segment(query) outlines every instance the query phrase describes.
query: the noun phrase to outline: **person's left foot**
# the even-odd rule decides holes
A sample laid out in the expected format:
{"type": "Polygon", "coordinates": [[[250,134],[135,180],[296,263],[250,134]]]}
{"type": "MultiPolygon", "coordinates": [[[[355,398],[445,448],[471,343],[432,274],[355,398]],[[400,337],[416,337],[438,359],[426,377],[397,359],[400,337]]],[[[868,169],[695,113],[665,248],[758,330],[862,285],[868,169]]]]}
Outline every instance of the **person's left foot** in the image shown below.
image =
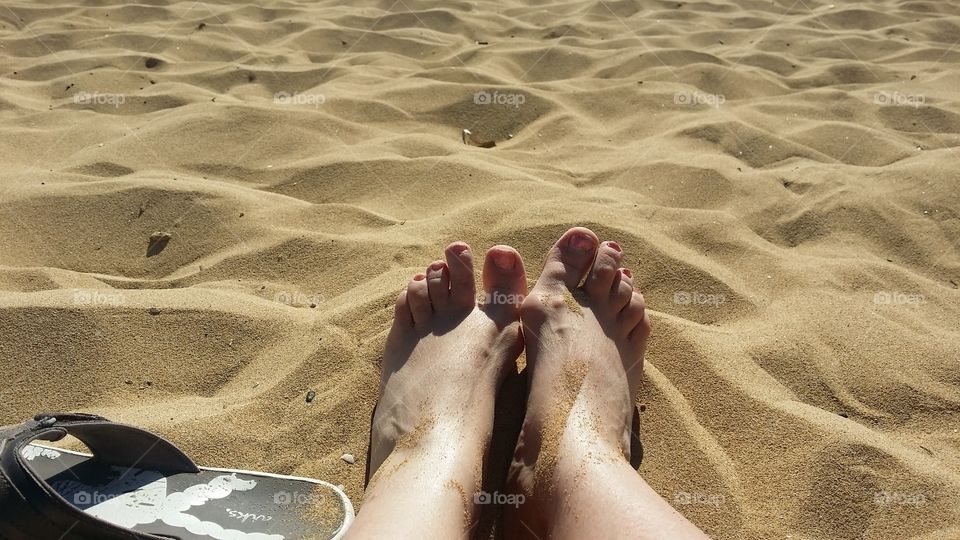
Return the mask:
{"type": "MultiPolygon", "coordinates": [[[[464,242],[449,245],[445,252],[446,260],[431,263],[424,274],[417,274],[395,303],[395,319],[386,343],[382,367],[381,394],[372,422],[369,470],[372,484],[409,464],[416,466],[418,456],[440,452],[447,456],[463,452],[466,458],[451,457],[452,468],[469,467],[468,471],[453,470],[450,489],[464,500],[466,514],[474,515],[473,495],[479,489],[483,456],[492,434],[495,397],[501,384],[523,348],[519,320],[519,306],[526,292],[526,278],[521,258],[514,248],[496,245],[487,252],[483,272],[483,299],[477,303],[471,250],[464,242]]],[[[438,469],[423,474],[443,474],[438,469]]]]}

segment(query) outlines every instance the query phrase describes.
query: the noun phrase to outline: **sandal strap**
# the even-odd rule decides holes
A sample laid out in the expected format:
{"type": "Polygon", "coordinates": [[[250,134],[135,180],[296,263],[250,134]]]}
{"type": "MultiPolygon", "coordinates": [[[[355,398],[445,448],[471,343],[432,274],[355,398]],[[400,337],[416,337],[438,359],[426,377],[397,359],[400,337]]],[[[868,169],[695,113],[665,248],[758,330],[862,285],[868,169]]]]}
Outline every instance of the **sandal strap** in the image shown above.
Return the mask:
{"type": "Polygon", "coordinates": [[[157,539],[163,538],[116,526],[86,513],[69,503],[32,470],[22,454],[23,447],[35,440],[56,441],[68,435],[74,436],[88,446],[96,462],[107,465],[157,470],[165,474],[196,473],[200,471],[192,460],[170,442],[155,434],[136,427],[112,422],[101,416],[81,413],[43,413],[20,425],[0,427],[0,537],[13,540],[42,538],[124,540],[157,539]]]}
{"type": "Polygon", "coordinates": [[[155,434],[134,426],[112,422],[101,416],[79,413],[55,414],[49,412],[35,415],[33,431],[35,435],[24,442],[39,439],[50,441],[57,441],[69,434],[87,445],[98,462],[108,465],[149,469],[171,474],[190,472],[197,473],[199,469],[188,456],[170,442],[155,434]]]}

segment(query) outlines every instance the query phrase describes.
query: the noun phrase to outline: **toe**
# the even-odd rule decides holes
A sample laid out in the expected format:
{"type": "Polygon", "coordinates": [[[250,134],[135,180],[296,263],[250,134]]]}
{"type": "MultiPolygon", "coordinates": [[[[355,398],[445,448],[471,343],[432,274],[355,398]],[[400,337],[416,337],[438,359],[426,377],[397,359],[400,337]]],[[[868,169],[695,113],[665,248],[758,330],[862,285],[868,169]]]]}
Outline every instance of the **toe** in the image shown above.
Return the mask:
{"type": "Polygon", "coordinates": [[[541,277],[538,281],[538,286],[553,287],[565,286],[569,289],[576,288],[594,259],[599,241],[596,235],[588,229],[580,227],[575,227],[564,233],[548,252],[541,277]]]}
{"type": "Polygon", "coordinates": [[[644,312],[644,315],[640,322],[633,328],[629,335],[629,340],[634,343],[644,345],[651,332],[651,322],[648,314],[644,312]]]}
{"type": "Polygon", "coordinates": [[[445,251],[450,283],[449,304],[451,308],[462,309],[472,309],[476,304],[476,289],[471,250],[465,242],[456,242],[449,245],[445,251]]]}
{"type": "Polygon", "coordinates": [[[619,278],[614,281],[610,294],[609,308],[615,313],[619,313],[630,301],[634,292],[634,287],[632,279],[627,269],[620,269],[619,274],[619,278]]]}
{"type": "Polygon", "coordinates": [[[415,326],[419,328],[424,326],[429,322],[432,312],[427,284],[424,274],[417,274],[408,285],[407,294],[407,300],[415,326]]]}
{"type": "Polygon", "coordinates": [[[627,306],[622,309],[618,317],[617,323],[620,330],[620,334],[625,337],[644,319],[645,313],[645,302],[641,293],[634,291],[631,299],[627,306]]]}
{"type": "Polygon", "coordinates": [[[620,265],[623,255],[621,248],[616,242],[608,241],[600,245],[594,263],[584,284],[584,288],[595,301],[602,302],[607,302],[613,284],[618,275],[620,265]]]}
{"type": "Polygon", "coordinates": [[[407,299],[407,289],[400,292],[395,304],[394,317],[395,325],[405,328],[413,327],[413,320],[407,299]]]}
{"type": "Polygon", "coordinates": [[[426,271],[426,279],[429,296],[432,307],[435,312],[445,311],[449,302],[449,294],[450,286],[449,271],[446,263],[442,261],[434,261],[428,267],[426,271]]]}
{"type": "Polygon", "coordinates": [[[526,276],[522,260],[518,252],[513,248],[509,246],[498,245],[491,248],[486,254],[483,272],[483,283],[485,295],[485,307],[505,307],[511,310],[517,310],[526,293],[526,276]]]}

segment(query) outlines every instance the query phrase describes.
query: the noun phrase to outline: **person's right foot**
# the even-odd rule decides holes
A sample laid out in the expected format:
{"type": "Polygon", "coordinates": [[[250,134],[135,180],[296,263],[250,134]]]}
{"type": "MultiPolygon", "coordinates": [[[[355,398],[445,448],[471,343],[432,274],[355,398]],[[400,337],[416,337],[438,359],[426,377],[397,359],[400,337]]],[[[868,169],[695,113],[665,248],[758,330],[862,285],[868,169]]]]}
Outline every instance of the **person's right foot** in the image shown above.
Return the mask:
{"type": "Polygon", "coordinates": [[[505,510],[505,528],[513,536],[549,537],[556,514],[568,511],[564,501],[582,476],[586,465],[598,460],[629,459],[633,410],[641,379],[643,356],[650,327],[642,295],[635,291],[630,271],[620,266],[624,253],[614,241],[600,242],[595,233],[583,227],[568,230],[550,250],[541,277],[520,307],[529,373],[526,414],[508,479],[508,489],[524,496],[523,503],[505,510]]]}

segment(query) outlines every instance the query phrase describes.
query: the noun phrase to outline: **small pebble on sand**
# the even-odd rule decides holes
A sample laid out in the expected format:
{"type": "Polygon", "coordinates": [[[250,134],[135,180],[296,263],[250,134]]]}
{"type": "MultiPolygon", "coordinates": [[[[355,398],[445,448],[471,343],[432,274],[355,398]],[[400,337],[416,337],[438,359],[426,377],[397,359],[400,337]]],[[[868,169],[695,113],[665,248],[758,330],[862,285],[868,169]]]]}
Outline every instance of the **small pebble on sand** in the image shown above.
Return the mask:
{"type": "Polygon", "coordinates": [[[491,148],[496,146],[495,141],[489,140],[481,140],[477,139],[469,129],[462,129],[462,140],[464,144],[475,146],[483,148],[491,148]]]}
{"type": "Polygon", "coordinates": [[[308,403],[312,402],[315,398],[317,393],[313,390],[309,390],[311,391],[308,391],[305,398],[307,403],[308,403]]]}
{"type": "Polygon", "coordinates": [[[147,257],[150,257],[159,254],[166,246],[172,237],[172,235],[167,232],[158,231],[151,234],[148,241],[147,253],[147,257]]]}
{"type": "Polygon", "coordinates": [[[341,456],[342,460],[350,464],[354,464],[355,462],[355,458],[352,454],[346,453],[341,456]]]}

